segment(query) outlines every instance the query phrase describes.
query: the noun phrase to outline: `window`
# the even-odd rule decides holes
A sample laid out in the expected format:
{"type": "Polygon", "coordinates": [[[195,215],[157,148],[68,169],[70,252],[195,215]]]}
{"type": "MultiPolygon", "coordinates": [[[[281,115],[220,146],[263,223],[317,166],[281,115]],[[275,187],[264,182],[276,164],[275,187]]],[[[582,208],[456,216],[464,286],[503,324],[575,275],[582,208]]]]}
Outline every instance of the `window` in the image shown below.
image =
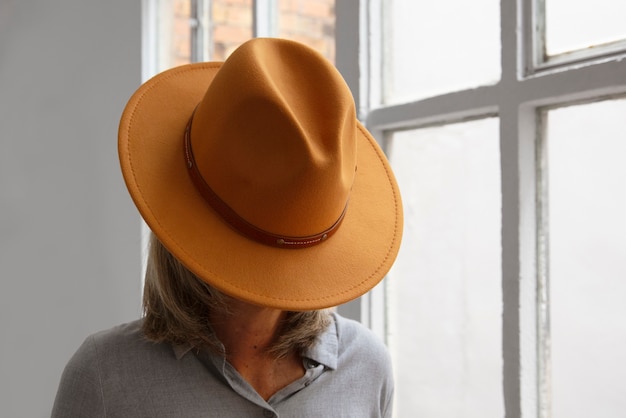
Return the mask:
{"type": "Polygon", "coordinates": [[[447,417],[490,417],[503,416],[502,393],[501,322],[500,187],[499,123],[497,118],[491,117],[466,122],[395,132],[387,139],[387,153],[394,166],[402,193],[406,217],[405,235],[400,254],[387,282],[389,326],[386,336],[394,357],[397,395],[395,409],[398,417],[418,416],[447,417]]]}
{"type": "Polygon", "coordinates": [[[307,43],[334,61],[352,88],[360,118],[385,149],[395,169],[404,198],[406,227],[403,248],[389,278],[360,300],[339,308],[344,314],[359,318],[387,341],[395,360],[397,381],[396,416],[546,418],[618,417],[626,406],[620,389],[626,376],[624,357],[626,351],[624,246],[620,241],[626,232],[622,213],[626,212],[623,163],[626,84],[626,33],[621,22],[625,6],[619,2],[600,0],[591,4],[561,0],[497,1],[493,0],[428,2],[368,0],[144,0],[145,77],[174,65],[201,60],[222,60],[243,41],[254,36],[281,36],[307,43]]]}
{"type": "Polygon", "coordinates": [[[626,189],[623,184],[626,177],[626,167],[622,161],[626,151],[626,99],[601,101],[545,110],[543,114],[544,134],[540,151],[541,173],[545,180],[541,194],[547,197],[541,207],[547,224],[538,230],[547,244],[548,262],[540,276],[541,284],[547,291],[546,298],[540,302],[546,305],[542,321],[545,328],[544,344],[551,349],[544,352],[544,361],[549,368],[543,372],[552,385],[545,390],[550,392],[549,404],[555,417],[586,417],[590,416],[617,417],[626,406],[626,401],[618,389],[626,374],[626,320],[626,306],[623,301],[626,294],[626,246],[622,243],[626,232],[626,189]]]}
{"type": "Polygon", "coordinates": [[[351,28],[337,33],[337,63],[352,87],[363,119],[385,149],[397,173],[405,205],[405,238],[397,263],[383,283],[362,300],[361,315],[390,345],[397,370],[396,416],[573,418],[594,416],[619,417],[625,406],[617,393],[626,374],[622,365],[626,350],[624,266],[626,247],[617,240],[624,235],[623,212],[626,192],[619,186],[626,178],[621,161],[624,143],[623,98],[626,91],[626,34],[620,19],[625,10],[622,2],[601,1],[592,3],[551,0],[465,2],[458,0],[431,2],[357,0],[337,4],[337,28],[351,28]]]}
{"type": "Polygon", "coordinates": [[[334,0],[147,0],[143,0],[144,20],[144,55],[143,60],[146,64],[145,78],[171,67],[197,61],[223,61],[242,43],[255,36],[278,36],[304,43],[317,50],[330,60],[334,60],[335,31],[334,0]]]}

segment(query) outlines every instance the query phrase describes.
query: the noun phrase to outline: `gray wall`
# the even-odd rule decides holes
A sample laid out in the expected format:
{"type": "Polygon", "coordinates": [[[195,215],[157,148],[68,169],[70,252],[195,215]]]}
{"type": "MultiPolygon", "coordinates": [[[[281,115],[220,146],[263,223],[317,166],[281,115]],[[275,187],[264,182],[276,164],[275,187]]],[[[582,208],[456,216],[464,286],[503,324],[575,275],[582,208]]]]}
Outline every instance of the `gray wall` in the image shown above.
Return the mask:
{"type": "Polygon", "coordinates": [[[118,0],[0,0],[0,417],[49,417],[62,367],[88,333],[138,317],[140,310],[140,221],[125,190],[119,170],[116,151],[117,126],[120,114],[130,93],[139,85],[141,74],[141,20],[140,1],[118,0]]]}

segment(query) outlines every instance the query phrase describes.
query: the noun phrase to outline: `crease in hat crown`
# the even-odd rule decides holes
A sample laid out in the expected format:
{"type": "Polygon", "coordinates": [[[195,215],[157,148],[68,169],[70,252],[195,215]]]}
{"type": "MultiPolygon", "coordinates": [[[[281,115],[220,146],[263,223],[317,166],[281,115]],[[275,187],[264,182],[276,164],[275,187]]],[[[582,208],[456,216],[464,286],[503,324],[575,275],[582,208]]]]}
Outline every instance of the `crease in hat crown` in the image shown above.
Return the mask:
{"type": "Polygon", "coordinates": [[[356,167],[356,128],[354,103],[349,89],[335,68],[315,52],[296,43],[257,40],[243,45],[234,52],[222,66],[195,111],[191,122],[190,143],[197,168],[203,180],[222,201],[248,223],[263,231],[288,237],[305,237],[321,233],[336,224],[346,210],[356,167]]]}

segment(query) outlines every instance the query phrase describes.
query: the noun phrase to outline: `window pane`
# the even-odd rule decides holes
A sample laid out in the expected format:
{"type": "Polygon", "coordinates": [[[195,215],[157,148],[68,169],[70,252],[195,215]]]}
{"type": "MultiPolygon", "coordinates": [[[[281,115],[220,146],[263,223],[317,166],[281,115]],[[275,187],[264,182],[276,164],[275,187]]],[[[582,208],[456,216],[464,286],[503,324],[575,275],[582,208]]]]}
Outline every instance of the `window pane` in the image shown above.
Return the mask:
{"type": "Polygon", "coordinates": [[[388,287],[389,341],[396,369],[396,409],[398,417],[479,418],[504,417],[502,387],[502,315],[500,222],[501,195],[500,188],[499,125],[497,118],[482,120],[439,127],[394,133],[389,145],[389,157],[398,179],[405,211],[405,230],[401,251],[386,283],[388,287]]]}
{"type": "Polygon", "coordinates": [[[157,71],[162,71],[177,66],[189,63],[191,59],[192,48],[191,39],[192,34],[190,25],[191,13],[191,4],[190,0],[158,0],[158,10],[159,18],[155,19],[156,31],[158,34],[157,49],[156,53],[157,57],[157,71]]]}
{"type": "Polygon", "coordinates": [[[383,2],[385,8],[386,24],[384,82],[384,99],[386,103],[395,103],[411,101],[431,96],[497,82],[500,77],[500,13],[498,0],[454,0],[432,1],[395,0],[391,2],[383,2]]]}
{"type": "Polygon", "coordinates": [[[227,0],[210,0],[211,8],[210,21],[211,33],[210,38],[211,42],[209,56],[212,61],[224,61],[238,46],[253,37],[252,28],[252,20],[253,16],[252,7],[252,0],[241,0],[237,1],[227,0]]]}
{"type": "Polygon", "coordinates": [[[157,0],[158,8],[158,17],[155,21],[155,31],[158,35],[157,46],[157,71],[192,62],[192,57],[194,48],[202,50],[200,55],[203,60],[222,61],[226,59],[234,49],[252,37],[252,0],[241,0],[237,1],[225,0],[157,0]],[[209,45],[204,45],[205,40],[209,40],[209,45]],[[210,10],[206,10],[207,5],[210,10]]]}
{"type": "Polygon", "coordinates": [[[611,42],[626,38],[626,27],[623,20],[626,15],[626,2],[613,0],[576,1],[566,0],[545,0],[546,14],[546,53],[550,55],[576,50],[611,42]]]}
{"type": "Polygon", "coordinates": [[[334,10],[335,0],[279,0],[279,17],[278,21],[279,25],[279,37],[290,39],[303,43],[315,49],[332,62],[334,62],[335,50],[335,14],[334,10]]]}
{"type": "Polygon", "coordinates": [[[549,198],[549,270],[553,416],[557,418],[622,417],[626,408],[626,398],[623,391],[626,373],[626,165],[623,160],[626,155],[626,99],[558,109],[548,112],[547,134],[549,198]]]}

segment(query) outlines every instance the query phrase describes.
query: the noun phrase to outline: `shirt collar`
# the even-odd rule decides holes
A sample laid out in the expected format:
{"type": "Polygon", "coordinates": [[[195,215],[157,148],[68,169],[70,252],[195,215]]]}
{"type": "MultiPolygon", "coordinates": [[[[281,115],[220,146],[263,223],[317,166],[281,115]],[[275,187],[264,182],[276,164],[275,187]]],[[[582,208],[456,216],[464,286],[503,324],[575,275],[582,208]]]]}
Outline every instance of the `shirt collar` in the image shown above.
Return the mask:
{"type": "MultiPolygon", "coordinates": [[[[338,338],[335,313],[331,314],[332,322],[322,334],[317,337],[315,344],[303,353],[303,357],[307,358],[325,366],[333,370],[337,368],[338,358],[338,338]]],[[[172,346],[176,359],[179,360],[192,350],[192,346],[188,344],[173,344],[172,346]]]]}
{"type": "Polygon", "coordinates": [[[176,359],[179,360],[187,354],[193,348],[191,345],[187,344],[173,344],[172,346],[176,359]]]}
{"type": "Polygon", "coordinates": [[[331,314],[332,322],[324,332],[319,336],[318,336],[315,344],[303,353],[303,357],[310,359],[333,370],[337,368],[338,358],[338,337],[335,313],[331,314]]]}

